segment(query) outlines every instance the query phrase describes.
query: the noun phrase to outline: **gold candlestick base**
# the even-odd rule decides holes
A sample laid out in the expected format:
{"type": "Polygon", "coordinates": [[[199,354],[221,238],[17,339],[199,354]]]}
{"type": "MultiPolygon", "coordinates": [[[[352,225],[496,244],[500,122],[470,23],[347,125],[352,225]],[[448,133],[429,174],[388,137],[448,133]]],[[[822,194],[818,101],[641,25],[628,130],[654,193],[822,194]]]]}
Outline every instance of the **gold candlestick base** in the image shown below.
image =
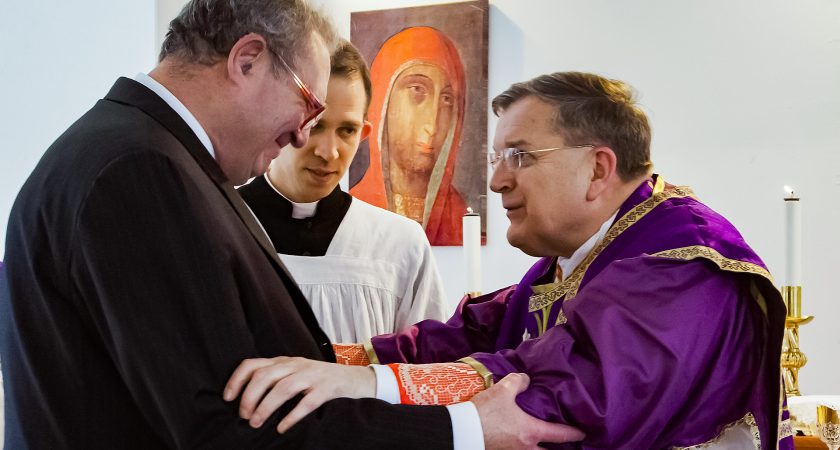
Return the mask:
{"type": "Polygon", "coordinates": [[[781,364],[784,382],[785,392],[789,397],[801,395],[798,384],[798,372],[807,362],[807,358],[800,348],[798,330],[799,326],[807,324],[812,320],[814,316],[801,316],[801,286],[782,286],[781,292],[787,308],[787,315],[785,323],[785,331],[781,359],[781,364]]]}

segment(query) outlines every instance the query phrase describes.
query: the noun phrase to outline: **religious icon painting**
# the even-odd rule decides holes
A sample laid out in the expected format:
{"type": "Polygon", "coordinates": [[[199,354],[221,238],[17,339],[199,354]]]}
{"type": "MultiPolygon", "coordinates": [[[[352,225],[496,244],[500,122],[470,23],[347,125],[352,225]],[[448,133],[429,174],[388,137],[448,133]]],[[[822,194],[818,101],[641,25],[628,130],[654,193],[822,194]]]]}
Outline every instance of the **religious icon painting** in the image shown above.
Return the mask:
{"type": "Polygon", "coordinates": [[[351,13],[351,40],[371,65],[372,95],[369,117],[373,127],[369,140],[364,141],[349,168],[350,194],[364,201],[413,219],[422,225],[432,245],[462,245],[462,218],[468,207],[482,215],[482,243],[486,240],[487,138],[487,101],[488,0],[351,13]]]}

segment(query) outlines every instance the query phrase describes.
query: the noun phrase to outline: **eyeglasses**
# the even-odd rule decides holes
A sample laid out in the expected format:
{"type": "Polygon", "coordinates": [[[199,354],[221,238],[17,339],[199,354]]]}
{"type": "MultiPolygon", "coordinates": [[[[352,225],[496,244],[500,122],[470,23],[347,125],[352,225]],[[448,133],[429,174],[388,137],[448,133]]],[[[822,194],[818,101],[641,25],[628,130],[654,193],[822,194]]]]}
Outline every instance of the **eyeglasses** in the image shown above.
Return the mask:
{"type": "Polygon", "coordinates": [[[503,161],[506,167],[511,170],[519,169],[534,164],[537,160],[532,154],[561,150],[588,148],[595,148],[597,145],[589,144],[550,148],[526,151],[515,148],[506,148],[499,152],[488,153],[488,161],[493,169],[497,169],[498,163],[503,161]]]}
{"type": "Polygon", "coordinates": [[[303,97],[307,104],[309,110],[307,114],[299,127],[299,131],[305,131],[316,125],[324,114],[326,108],[326,104],[316,97],[308,87],[298,76],[278,53],[274,52],[278,57],[282,64],[291,75],[295,83],[300,90],[303,97]]]}

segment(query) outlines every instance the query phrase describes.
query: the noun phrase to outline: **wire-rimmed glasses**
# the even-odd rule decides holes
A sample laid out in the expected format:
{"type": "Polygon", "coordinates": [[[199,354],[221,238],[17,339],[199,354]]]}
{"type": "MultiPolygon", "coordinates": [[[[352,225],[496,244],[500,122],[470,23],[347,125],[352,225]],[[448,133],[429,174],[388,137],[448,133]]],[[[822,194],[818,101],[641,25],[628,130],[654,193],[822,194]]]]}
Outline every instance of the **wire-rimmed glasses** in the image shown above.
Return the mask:
{"type": "Polygon", "coordinates": [[[500,162],[503,162],[507,168],[513,170],[522,168],[530,165],[537,161],[533,154],[560,150],[590,148],[596,148],[595,144],[586,144],[580,145],[548,148],[533,150],[522,150],[512,147],[503,149],[499,152],[488,153],[488,161],[492,168],[495,170],[500,162]]]}

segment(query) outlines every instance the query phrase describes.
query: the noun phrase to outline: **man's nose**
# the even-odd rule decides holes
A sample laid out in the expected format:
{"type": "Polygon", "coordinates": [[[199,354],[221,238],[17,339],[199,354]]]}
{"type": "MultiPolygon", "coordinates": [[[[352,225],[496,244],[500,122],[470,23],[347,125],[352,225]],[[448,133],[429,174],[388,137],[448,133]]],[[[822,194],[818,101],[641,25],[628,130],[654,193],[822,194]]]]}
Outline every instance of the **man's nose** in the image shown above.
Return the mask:
{"type": "Polygon", "coordinates": [[[515,178],[513,170],[507,167],[503,161],[499,161],[494,168],[491,168],[490,188],[493,192],[500,193],[511,190],[515,184],[515,178]]]}
{"type": "Polygon", "coordinates": [[[338,142],[334,134],[332,133],[320,133],[317,138],[314,148],[314,152],[317,156],[326,161],[332,161],[338,158],[339,154],[337,146],[338,142]]]}

